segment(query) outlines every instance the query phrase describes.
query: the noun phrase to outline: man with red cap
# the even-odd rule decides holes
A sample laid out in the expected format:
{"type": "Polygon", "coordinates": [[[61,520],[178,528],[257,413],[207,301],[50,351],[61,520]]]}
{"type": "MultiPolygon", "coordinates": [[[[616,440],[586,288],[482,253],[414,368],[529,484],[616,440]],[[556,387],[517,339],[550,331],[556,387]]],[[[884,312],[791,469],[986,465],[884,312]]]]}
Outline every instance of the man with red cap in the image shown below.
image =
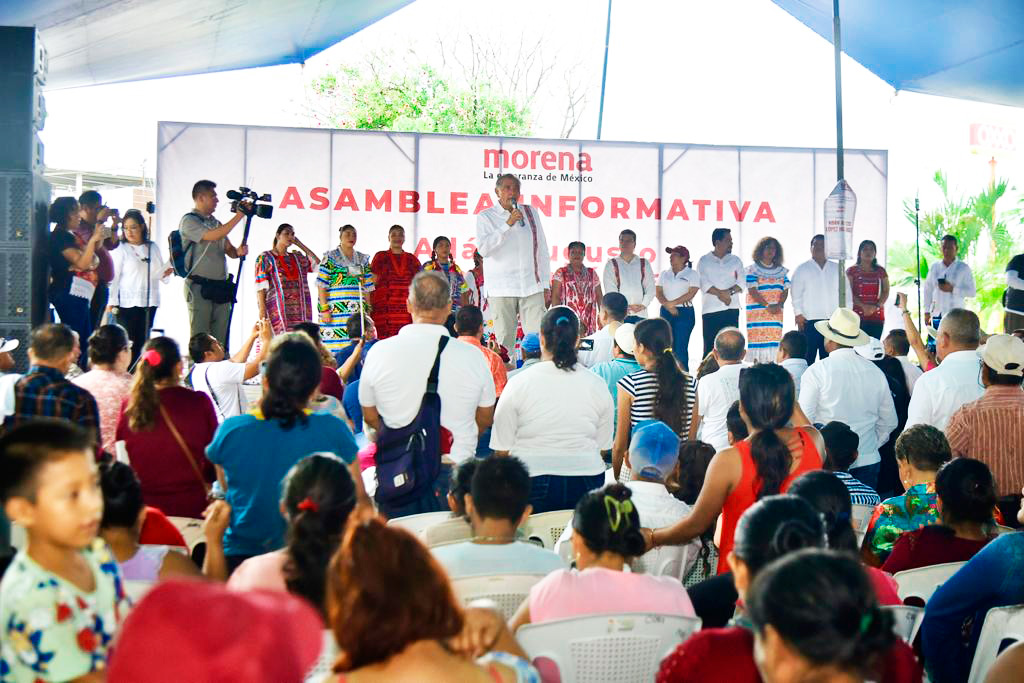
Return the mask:
{"type": "Polygon", "coordinates": [[[695,324],[695,317],[692,300],[700,290],[700,280],[698,274],[693,270],[688,249],[682,245],[666,248],[670,261],[670,268],[663,271],[657,279],[656,296],[661,305],[660,313],[668,322],[672,330],[673,352],[689,372],[688,347],[691,334],[695,324]]]}

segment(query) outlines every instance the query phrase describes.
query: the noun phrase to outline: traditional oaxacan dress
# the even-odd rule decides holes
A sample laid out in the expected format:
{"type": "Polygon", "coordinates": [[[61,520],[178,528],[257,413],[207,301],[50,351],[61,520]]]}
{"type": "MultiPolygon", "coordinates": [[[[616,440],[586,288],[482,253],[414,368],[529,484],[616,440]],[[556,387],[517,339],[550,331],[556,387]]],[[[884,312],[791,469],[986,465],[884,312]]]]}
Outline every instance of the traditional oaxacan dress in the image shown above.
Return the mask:
{"type": "Polygon", "coordinates": [[[597,328],[597,292],[600,286],[600,279],[595,269],[584,266],[579,274],[567,265],[558,269],[554,274],[552,280],[561,283],[561,301],[578,315],[581,326],[580,335],[584,337],[593,334],[597,328]]]}
{"type": "Polygon", "coordinates": [[[338,247],[326,253],[320,265],[317,282],[318,288],[326,290],[332,320],[328,323],[321,323],[321,334],[324,345],[333,354],[353,344],[356,340],[349,340],[346,328],[349,317],[360,310],[367,311],[369,307],[369,295],[374,289],[374,277],[369,264],[369,256],[355,250],[351,260],[346,257],[338,247]]]}
{"type": "Polygon", "coordinates": [[[420,268],[420,264],[413,254],[407,252],[397,255],[389,250],[376,252],[370,265],[374,279],[374,290],[371,298],[373,314],[372,315],[379,340],[396,335],[401,327],[412,322],[406,304],[410,283],[420,268]]]}
{"type": "Polygon", "coordinates": [[[447,279],[450,285],[451,296],[452,300],[452,312],[455,313],[461,305],[461,295],[470,291],[463,274],[461,270],[454,260],[450,258],[449,263],[443,264],[433,259],[423,264],[423,270],[435,270],[441,272],[447,279]]]}
{"type": "Polygon", "coordinates": [[[780,302],[784,293],[790,286],[787,269],[781,266],[766,266],[756,261],[746,269],[746,307],[748,350],[747,360],[762,363],[774,362],[783,333],[783,312],[770,313],[766,306],[755,301],[750,292],[755,288],[768,304],[776,304],[780,302]]]}
{"type": "Polygon", "coordinates": [[[274,335],[282,334],[296,324],[313,321],[313,312],[307,278],[307,274],[313,271],[312,261],[303,253],[290,252],[282,256],[271,249],[258,256],[255,265],[256,290],[266,290],[266,310],[274,335]]]}

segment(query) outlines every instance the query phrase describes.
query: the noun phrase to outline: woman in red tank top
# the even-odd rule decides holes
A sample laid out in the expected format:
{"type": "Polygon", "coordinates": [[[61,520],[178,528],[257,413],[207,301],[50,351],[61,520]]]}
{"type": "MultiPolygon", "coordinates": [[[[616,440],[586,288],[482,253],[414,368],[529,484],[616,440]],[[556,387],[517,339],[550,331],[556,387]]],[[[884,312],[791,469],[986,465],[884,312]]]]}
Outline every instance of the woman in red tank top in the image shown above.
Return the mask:
{"type": "Polygon", "coordinates": [[[807,471],[821,468],[824,443],[818,431],[810,426],[787,426],[808,424],[795,401],[795,387],[788,371],[776,364],[760,364],[742,370],[739,380],[741,413],[751,432],[749,437],[716,454],[709,465],[703,486],[691,514],[670,527],[643,531],[649,548],[686,543],[708,529],[720,513],[722,517],[718,572],[728,571],[726,558],[731,550],[736,525],[743,512],[760,498],[786,491],[791,481],[807,471]]]}

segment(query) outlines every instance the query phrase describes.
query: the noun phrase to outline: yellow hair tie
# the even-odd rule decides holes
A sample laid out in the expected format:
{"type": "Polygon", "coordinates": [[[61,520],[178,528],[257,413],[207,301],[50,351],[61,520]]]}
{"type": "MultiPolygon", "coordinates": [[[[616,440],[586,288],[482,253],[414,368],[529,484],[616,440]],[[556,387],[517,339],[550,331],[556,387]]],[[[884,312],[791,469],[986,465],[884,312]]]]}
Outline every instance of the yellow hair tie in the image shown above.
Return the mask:
{"type": "Polygon", "coordinates": [[[663,353],[670,353],[674,350],[673,349],[669,347],[664,349],[663,353]]]}

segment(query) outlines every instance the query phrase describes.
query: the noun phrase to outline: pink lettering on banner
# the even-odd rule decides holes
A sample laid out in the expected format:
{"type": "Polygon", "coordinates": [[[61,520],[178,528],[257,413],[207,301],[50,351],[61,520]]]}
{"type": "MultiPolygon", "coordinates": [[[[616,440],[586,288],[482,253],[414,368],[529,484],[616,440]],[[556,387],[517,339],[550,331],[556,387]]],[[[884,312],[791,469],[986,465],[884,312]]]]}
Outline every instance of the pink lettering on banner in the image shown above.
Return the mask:
{"type": "Polygon", "coordinates": [[[564,217],[569,213],[575,210],[575,206],[576,196],[559,196],[559,217],[564,217]]]}
{"type": "Polygon", "coordinates": [[[753,222],[757,222],[764,219],[772,223],[776,222],[770,206],[768,202],[761,202],[753,222]]]}
{"type": "Polygon", "coordinates": [[[476,215],[487,209],[492,208],[494,204],[490,194],[482,193],[479,198],[473,213],[476,215]]]}
{"type": "Polygon", "coordinates": [[[698,208],[698,221],[705,221],[705,210],[710,204],[710,200],[704,199],[696,199],[692,201],[698,208]]]}
{"type": "Polygon", "coordinates": [[[421,237],[418,241],[414,251],[414,255],[419,258],[422,257],[430,257],[432,253],[431,241],[425,237],[421,237]]]}
{"type": "Polygon", "coordinates": [[[689,218],[682,199],[675,199],[673,202],[666,216],[666,220],[670,220],[677,216],[681,216],[682,220],[688,221],[689,218]]]}
{"type": "Polygon", "coordinates": [[[599,197],[588,196],[583,199],[581,206],[582,213],[588,218],[598,218],[604,213],[604,203],[599,197]]]}
{"type": "Polygon", "coordinates": [[[399,192],[399,212],[406,212],[413,213],[418,212],[420,207],[419,200],[419,192],[408,190],[403,190],[399,192]]]}
{"type": "Polygon", "coordinates": [[[365,194],[366,198],[366,210],[369,211],[382,209],[387,212],[391,212],[391,190],[386,190],[381,194],[379,198],[375,195],[372,189],[367,189],[365,194]]]}
{"type": "Polygon", "coordinates": [[[621,218],[622,219],[628,219],[629,202],[626,198],[620,197],[612,197],[611,202],[610,217],[613,219],[621,218]]]}
{"type": "Polygon", "coordinates": [[[435,205],[435,192],[431,191],[427,191],[427,213],[439,213],[443,215],[444,211],[443,207],[439,207],[435,205]]]}
{"type": "Polygon", "coordinates": [[[739,210],[735,201],[730,200],[729,204],[732,210],[734,217],[737,221],[741,222],[743,221],[750,204],[749,200],[744,202],[741,210],[739,210]]]}
{"type": "Polygon", "coordinates": [[[329,188],[323,187],[314,187],[309,194],[312,201],[309,208],[316,210],[323,210],[330,207],[330,200],[328,196],[329,188]]]}
{"type": "Polygon", "coordinates": [[[544,216],[551,217],[552,197],[549,195],[541,196],[531,195],[529,204],[544,216]]]}
{"type": "Polygon", "coordinates": [[[636,218],[640,219],[653,216],[656,219],[661,220],[661,198],[654,199],[652,203],[648,205],[643,198],[637,198],[637,213],[636,218]]]}
{"type": "Polygon", "coordinates": [[[297,188],[293,187],[288,187],[278,208],[281,209],[287,208],[293,206],[298,209],[305,209],[297,188]]]}
{"type": "Polygon", "coordinates": [[[339,195],[338,199],[334,207],[335,212],[336,211],[346,208],[355,211],[360,211],[359,207],[351,190],[347,188],[344,188],[339,195]]]}
{"type": "Polygon", "coordinates": [[[467,213],[466,202],[469,194],[465,192],[451,192],[450,208],[450,212],[455,215],[466,215],[467,213]]]}

